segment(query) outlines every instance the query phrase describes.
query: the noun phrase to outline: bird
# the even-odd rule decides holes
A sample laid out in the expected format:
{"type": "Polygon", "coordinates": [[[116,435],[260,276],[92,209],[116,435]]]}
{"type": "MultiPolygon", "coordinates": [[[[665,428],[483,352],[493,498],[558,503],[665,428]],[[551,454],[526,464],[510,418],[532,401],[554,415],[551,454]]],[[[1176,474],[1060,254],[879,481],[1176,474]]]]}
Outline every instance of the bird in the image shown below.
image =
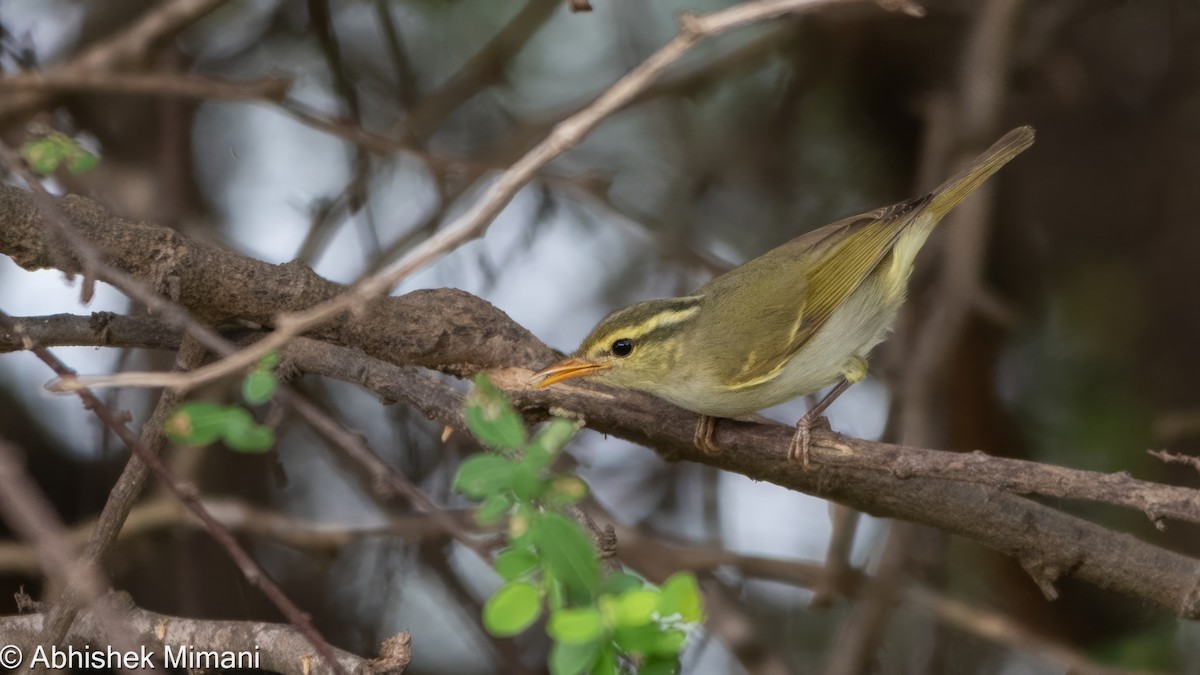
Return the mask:
{"type": "Polygon", "coordinates": [[[765,408],[837,385],[797,421],[786,459],[809,467],[810,427],[839,395],[867,375],[869,352],[888,336],[904,300],[917,254],[942,218],[993,174],[1033,144],[1034,128],[1024,125],[1008,132],[957,174],[926,194],[813,229],[715,278],[689,295],[641,302],[613,312],[598,323],[573,354],[529,376],[532,387],[545,387],[575,378],[586,378],[603,384],[647,392],[701,415],[694,436],[695,447],[712,456],[721,452],[713,440],[717,418],[743,418],[765,408]]]}

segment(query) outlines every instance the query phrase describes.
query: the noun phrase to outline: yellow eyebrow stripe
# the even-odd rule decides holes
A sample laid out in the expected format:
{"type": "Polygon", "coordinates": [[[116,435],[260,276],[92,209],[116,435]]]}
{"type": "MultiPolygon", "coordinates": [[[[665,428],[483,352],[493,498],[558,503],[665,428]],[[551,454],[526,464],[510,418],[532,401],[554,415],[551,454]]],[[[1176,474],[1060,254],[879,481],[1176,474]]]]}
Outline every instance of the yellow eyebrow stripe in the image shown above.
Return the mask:
{"type": "Polygon", "coordinates": [[[670,309],[662,311],[650,317],[641,323],[608,333],[600,343],[606,343],[619,338],[626,338],[636,340],[656,330],[676,325],[691,318],[701,310],[700,304],[696,302],[690,306],[680,309],[670,309]]]}

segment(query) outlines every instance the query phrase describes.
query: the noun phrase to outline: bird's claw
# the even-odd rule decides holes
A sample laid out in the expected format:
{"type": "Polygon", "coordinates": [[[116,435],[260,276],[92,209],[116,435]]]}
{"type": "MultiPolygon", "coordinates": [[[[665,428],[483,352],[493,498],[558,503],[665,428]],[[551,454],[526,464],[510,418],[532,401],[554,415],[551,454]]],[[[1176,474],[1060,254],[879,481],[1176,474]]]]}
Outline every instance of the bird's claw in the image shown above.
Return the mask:
{"type": "Polygon", "coordinates": [[[811,431],[814,424],[828,426],[827,420],[822,416],[814,417],[806,414],[796,423],[796,431],[790,444],[787,457],[789,462],[800,462],[803,469],[808,470],[811,466],[810,457],[811,431]]]}
{"type": "Polygon", "coordinates": [[[721,450],[713,441],[713,436],[715,429],[716,418],[706,415],[702,415],[697,425],[694,440],[695,447],[710,456],[715,456],[721,454],[721,450]]]}

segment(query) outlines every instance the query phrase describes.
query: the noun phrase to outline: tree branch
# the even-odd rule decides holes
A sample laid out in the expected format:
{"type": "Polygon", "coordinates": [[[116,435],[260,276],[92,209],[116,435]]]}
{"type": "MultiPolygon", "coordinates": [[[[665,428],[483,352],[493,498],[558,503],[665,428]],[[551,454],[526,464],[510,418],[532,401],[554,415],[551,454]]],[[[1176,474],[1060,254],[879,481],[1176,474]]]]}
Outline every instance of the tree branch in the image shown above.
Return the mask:
{"type": "MultiPolygon", "coordinates": [[[[158,654],[160,666],[164,646],[179,651],[186,647],[189,651],[244,652],[257,658],[251,665],[255,669],[300,675],[316,672],[311,653],[311,646],[295,626],[263,622],[204,620],[164,615],[138,608],[130,608],[122,611],[131,642],[145,646],[150,652],[158,654]]],[[[331,652],[340,671],[356,675],[396,675],[405,671],[411,659],[411,636],[406,631],[384,640],[379,657],[368,659],[331,647],[331,652]]],[[[39,644],[44,618],[42,613],[0,617],[0,632],[8,642],[22,648],[28,662],[39,644]]],[[[80,649],[102,649],[94,646],[109,644],[102,622],[93,611],[82,611],[66,637],[68,643],[80,649]]]]}

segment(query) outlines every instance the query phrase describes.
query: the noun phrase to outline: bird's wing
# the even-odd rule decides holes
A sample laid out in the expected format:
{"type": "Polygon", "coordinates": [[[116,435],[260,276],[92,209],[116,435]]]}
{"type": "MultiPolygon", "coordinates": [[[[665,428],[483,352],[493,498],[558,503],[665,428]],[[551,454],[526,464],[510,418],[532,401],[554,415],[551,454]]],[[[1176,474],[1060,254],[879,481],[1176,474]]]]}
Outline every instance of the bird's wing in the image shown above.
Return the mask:
{"type": "Polygon", "coordinates": [[[927,196],[840,221],[798,238],[747,264],[754,266],[735,288],[723,289],[730,294],[747,293],[746,301],[725,303],[729,306],[754,308],[755,313],[782,313],[792,320],[765,321],[748,315],[728,327],[729,337],[739,341],[743,350],[746,344],[759,345],[759,349],[749,350],[745,360],[719,375],[725,385],[736,390],[755,386],[774,379],[788,359],[801,349],[887,256],[902,233],[929,201],[927,196]],[[741,331],[753,331],[752,335],[738,336],[741,331]]]}

